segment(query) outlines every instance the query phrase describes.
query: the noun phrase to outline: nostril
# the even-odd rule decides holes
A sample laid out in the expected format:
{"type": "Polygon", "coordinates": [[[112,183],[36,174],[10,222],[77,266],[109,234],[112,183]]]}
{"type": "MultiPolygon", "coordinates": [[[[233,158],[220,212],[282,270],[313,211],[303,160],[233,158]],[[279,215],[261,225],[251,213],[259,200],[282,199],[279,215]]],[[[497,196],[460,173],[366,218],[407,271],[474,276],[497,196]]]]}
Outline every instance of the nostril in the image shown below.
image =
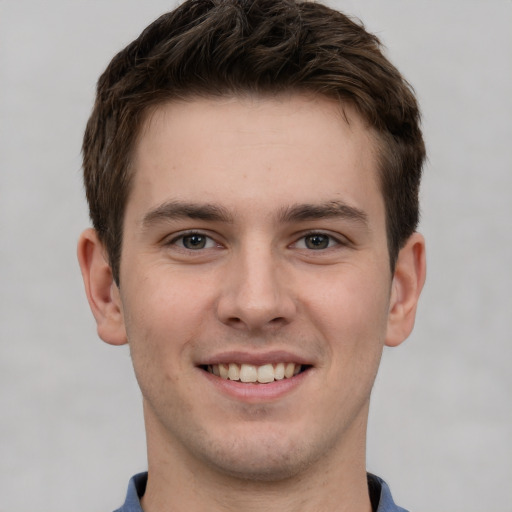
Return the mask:
{"type": "Polygon", "coordinates": [[[232,326],[243,326],[244,324],[244,323],[240,318],[236,317],[231,317],[227,319],[226,323],[227,323],[232,326]]]}

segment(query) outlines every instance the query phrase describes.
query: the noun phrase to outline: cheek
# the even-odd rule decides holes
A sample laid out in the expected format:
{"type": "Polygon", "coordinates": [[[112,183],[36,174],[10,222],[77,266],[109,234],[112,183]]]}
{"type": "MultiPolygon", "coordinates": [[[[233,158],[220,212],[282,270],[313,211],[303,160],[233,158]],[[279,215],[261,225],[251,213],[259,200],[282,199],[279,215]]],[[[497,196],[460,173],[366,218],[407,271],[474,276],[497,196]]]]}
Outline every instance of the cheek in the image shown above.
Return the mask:
{"type": "Polygon", "coordinates": [[[189,361],[194,342],[204,320],[203,310],[199,299],[202,295],[192,291],[194,287],[184,287],[176,282],[147,278],[126,292],[127,299],[122,302],[129,345],[137,378],[155,379],[174,380],[184,362],[189,361]],[[153,376],[148,376],[147,368],[152,368],[153,376]]]}
{"type": "Polygon", "coordinates": [[[309,310],[314,312],[317,326],[329,332],[328,339],[339,339],[342,344],[355,344],[359,345],[383,340],[386,330],[390,293],[388,281],[384,282],[382,278],[373,277],[376,273],[363,269],[347,268],[342,272],[338,272],[323,281],[323,286],[316,288],[317,292],[308,298],[309,310]]]}
{"type": "Polygon", "coordinates": [[[183,338],[182,332],[196,328],[201,321],[202,317],[201,313],[209,301],[207,290],[203,282],[193,275],[185,276],[165,270],[159,271],[149,271],[145,278],[133,282],[126,296],[129,300],[122,303],[127,306],[130,323],[129,330],[133,331],[152,332],[150,339],[164,337],[183,338]]]}

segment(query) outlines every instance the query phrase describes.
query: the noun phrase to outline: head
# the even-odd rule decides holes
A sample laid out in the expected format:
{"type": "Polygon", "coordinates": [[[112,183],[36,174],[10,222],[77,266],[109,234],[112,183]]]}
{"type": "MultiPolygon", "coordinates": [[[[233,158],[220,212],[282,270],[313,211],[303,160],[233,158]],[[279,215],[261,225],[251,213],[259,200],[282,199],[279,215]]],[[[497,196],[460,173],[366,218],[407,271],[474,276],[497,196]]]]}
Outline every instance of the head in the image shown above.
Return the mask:
{"type": "Polygon", "coordinates": [[[414,96],[396,69],[382,56],[377,39],[343,15],[315,3],[268,0],[193,0],[157,20],[114,59],[99,81],[97,101],[84,138],[85,183],[95,229],[81,235],[78,252],[88,298],[104,342],[129,345],[135,372],[143,395],[150,470],[179,467],[203,488],[205,475],[246,481],[277,481],[301,475],[331,475],[336,483],[344,472],[359,474],[364,483],[364,439],[370,394],[384,345],[396,346],[410,334],[425,273],[424,240],[415,230],[418,214],[418,187],[424,151],[414,96]]]}
{"type": "Polygon", "coordinates": [[[161,105],[173,100],[253,96],[274,97],[287,92],[307,93],[334,100],[342,107],[348,105],[358,113],[374,134],[378,160],[378,179],[385,206],[387,240],[390,266],[392,271],[399,251],[415,230],[419,217],[418,192],[425,151],[419,123],[419,110],[411,88],[398,71],[384,56],[378,39],[353,20],[318,3],[289,0],[188,0],[175,10],[162,16],[144,30],[138,38],[116,55],[99,80],[95,105],[87,126],[83,144],[84,178],[92,222],[106,250],[114,278],[118,285],[123,235],[123,219],[133,180],[132,161],[136,144],[149,117],[161,105]]]}

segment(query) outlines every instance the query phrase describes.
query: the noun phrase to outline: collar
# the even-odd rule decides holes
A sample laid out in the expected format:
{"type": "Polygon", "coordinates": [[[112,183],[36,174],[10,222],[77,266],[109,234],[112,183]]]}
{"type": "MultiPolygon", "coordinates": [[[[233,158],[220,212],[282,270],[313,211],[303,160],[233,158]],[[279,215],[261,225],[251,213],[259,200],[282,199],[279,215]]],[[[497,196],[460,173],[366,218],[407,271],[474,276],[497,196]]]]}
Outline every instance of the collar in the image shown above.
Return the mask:
{"type": "MultiPolygon", "coordinates": [[[[367,474],[368,484],[372,506],[375,512],[407,512],[406,510],[396,505],[393,500],[389,487],[382,479],[369,473],[367,474]]],[[[140,499],[145,492],[147,480],[147,472],[137,474],[131,478],[129,483],[125,502],[122,507],[114,512],[143,512],[140,503],[140,499]]]]}

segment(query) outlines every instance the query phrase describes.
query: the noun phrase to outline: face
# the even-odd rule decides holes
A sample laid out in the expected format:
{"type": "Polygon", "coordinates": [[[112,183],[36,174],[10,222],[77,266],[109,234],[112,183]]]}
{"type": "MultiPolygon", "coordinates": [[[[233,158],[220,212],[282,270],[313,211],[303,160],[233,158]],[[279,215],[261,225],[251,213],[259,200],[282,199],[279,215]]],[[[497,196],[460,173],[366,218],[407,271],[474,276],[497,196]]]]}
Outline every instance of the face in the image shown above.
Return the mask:
{"type": "Polygon", "coordinates": [[[383,199],[378,187],[374,138],[357,114],[347,107],[344,115],[336,104],[325,99],[296,95],[278,98],[252,98],[200,99],[161,106],[147,123],[136,148],[133,185],[126,209],[120,272],[119,304],[137,378],[144,398],[149,447],[180,455],[182,462],[248,478],[270,479],[293,475],[322,461],[325,467],[362,449],[370,392],[386,338],[391,288],[383,199]]]}

